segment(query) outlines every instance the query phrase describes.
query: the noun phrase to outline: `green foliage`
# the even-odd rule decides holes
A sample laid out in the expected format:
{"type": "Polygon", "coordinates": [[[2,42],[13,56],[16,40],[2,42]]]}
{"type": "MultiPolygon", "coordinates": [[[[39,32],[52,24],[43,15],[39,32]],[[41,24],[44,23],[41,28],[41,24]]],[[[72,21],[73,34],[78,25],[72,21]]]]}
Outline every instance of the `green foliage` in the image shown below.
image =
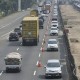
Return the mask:
{"type": "MultiPolygon", "coordinates": [[[[18,10],[18,0],[0,0],[0,11],[2,11],[7,15],[12,13],[18,10]]],[[[35,0],[21,0],[21,7],[22,9],[26,9],[31,6],[34,1],[35,3],[35,0]]]]}

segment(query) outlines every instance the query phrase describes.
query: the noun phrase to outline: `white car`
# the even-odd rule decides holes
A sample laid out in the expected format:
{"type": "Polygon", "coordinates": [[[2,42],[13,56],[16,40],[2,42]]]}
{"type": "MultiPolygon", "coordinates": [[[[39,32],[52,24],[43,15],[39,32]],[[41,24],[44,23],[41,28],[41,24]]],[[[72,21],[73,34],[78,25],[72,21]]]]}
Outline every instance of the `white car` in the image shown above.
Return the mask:
{"type": "Polygon", "coordinates": [[[46,78],[50,76],[51,77],[60,77],[61,79],[62,75],[61,67],[63,66],[60,65],[60,61],[57,59],[51,59],[47,61],[47,65],[45,67],[45,76],[46,78]]]}
{"type": "Polygon", "coordinates": [[[51,36],[57,35],[58,37],[58,28],[54,27],[51,27],[50,33],[50,37],[51,36]]]}
{"type": "Polygon", "coordinates": [[[58,52],[58,43],[56,39],[49,39],[48,42],[47,51],[53,50],[57,50],[58,52]]]}
{"type": "Polygon", "coordinates": [[[51,22],[51,25],[55,25],[58,26],[58,21],[55,20],[51,22]]]}

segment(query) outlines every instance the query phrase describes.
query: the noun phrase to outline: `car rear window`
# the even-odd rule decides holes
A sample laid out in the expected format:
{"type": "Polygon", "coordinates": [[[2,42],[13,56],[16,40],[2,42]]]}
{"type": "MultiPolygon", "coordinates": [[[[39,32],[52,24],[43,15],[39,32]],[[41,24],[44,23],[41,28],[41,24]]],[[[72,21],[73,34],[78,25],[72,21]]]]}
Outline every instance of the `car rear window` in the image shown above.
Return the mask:
{"type": "Polygon", "coordinates": [[[49,63],[48,62],[47,67],[60,67],[60,64],[58,63],[49,63]]]}

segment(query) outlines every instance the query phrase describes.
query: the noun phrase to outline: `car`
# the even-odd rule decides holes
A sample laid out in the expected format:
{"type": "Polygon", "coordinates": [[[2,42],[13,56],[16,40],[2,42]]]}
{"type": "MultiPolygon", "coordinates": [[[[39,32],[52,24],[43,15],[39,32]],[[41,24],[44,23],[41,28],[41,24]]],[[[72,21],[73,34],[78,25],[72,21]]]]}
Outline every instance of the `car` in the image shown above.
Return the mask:
{"type": "Polygon", "coordinates": [[[52,27],[54,25],[58,26],[58,21],[55,20],[51,22],[52,27]]]}
{"type": "Polygon", "coordinates": [[[50,39],[48,40],[47,51],[54,51],[54,50],[58,51],[58,43],[57,39],[50,39]]]}
{"type": "Polygon", "coordinates": [[[45,17],[41,16],[38,18],[43,20],[44,23],[44,18],[45,17]]]}
{"type": "Polygon", "coordinates": [[[19,35],[17,33],[13,32],[9,34],[9,41],[19,41],[19,35]]]}
{"type": "Polygon", "coordinates": [[[47,62],[46,66],[44,66],[45,68],[45,75],[46,79],[48,77],[60,77],[61,78],[62,77],[62,73],[61,69],[62,65],[60,64],[60,60],[56,59],[49,59],[47,62]]]}
{"type": "Polygon", "coordinates": [[[58,28],[54,27],[51,27],[50,33],[50,37],[51,36],[57,35],[58,37],[58,28]]]}
{"type": "Polygon", "coordinates": [[[18,34],[20,38],[22,36],[22,32],[21,28],[16,28],[15,27],[14,32],[18,34]]]}

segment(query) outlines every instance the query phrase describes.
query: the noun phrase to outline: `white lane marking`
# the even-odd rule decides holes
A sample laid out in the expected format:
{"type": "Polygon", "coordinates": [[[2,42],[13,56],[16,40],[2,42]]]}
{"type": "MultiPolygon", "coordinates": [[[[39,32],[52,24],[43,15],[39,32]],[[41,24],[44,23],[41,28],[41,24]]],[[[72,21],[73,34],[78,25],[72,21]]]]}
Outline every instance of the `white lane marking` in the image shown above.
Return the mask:
{"type": "Polygon", "coordinates": [[[15,22],[19,19],[23,17],[22,16],[18,18],[11,22],[12,23],[6,24],[6,25],[1,27],[0,29],[4,28],[10,25],[15,22]]]}
{"type": "Polygon", "coordinates": [[[39,58],[41,56],[40,52],[39,54],[39,58]]]}
{"type": "Polygon", "coordinates": [[[43,47],[43,43],[42,41],[42,45],[43,47]]]}
{"type": "Polygon", "coordinates": [[[17,52],[19,49],[20,48],[17,48],[17,52]]]}
{"type": "Polygon", "coordinates": [[[22,44],[23,43],[19,44],[22,45],[22,44]]]}
{"type": "Polygon", "coordinates": [[[0,74],[0,77],[3,73],[3,70],[0,74]]]}
{"type": "Polygon", "coordinates": [[[12,32],[14,31],[12,29],[11,31],[1,36],[1,38],[7,35],[12,32]]]}
{"type": "Polygon", "coordinates": [[[36,75],[36,71],[35,70],[33,75],[36,75]]]}
{"type": "Polygon", "coordinates": [[[36,65],[38,65],[38,62],[40,61],[37,61],[36,65]]]}

